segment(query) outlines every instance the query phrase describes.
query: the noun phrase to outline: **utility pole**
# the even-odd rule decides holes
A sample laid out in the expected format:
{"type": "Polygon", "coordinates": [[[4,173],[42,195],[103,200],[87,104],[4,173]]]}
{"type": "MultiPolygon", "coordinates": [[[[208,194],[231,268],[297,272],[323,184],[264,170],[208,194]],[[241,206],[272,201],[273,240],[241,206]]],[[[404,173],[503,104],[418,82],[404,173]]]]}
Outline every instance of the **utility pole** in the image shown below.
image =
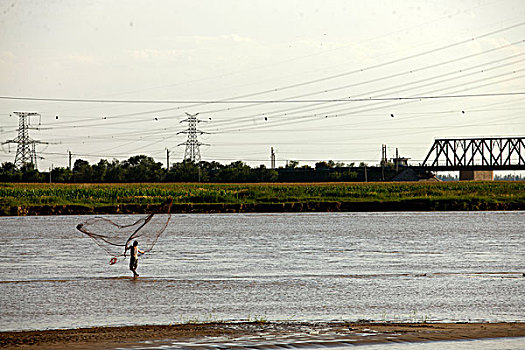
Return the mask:
{"type": "Polygon", "coordinates": [[[276,158],[275,154],[274,149],[275,148],[271,147],[271,162],[270,167],[271,169],[275,169],[276,165],[276,158]]]}
{"type": "Polygon", "coordinates": [[[399,156],[398,149],[396,146],[396,158],[395,162],[396,168],[396,173],[398,173],[399,160],[399,156]]]}
{"type": "Polygon", "coordinates": [[[185,145],[186,147],[184,156],[184,160],[189,160],[197,164],[201,161],[201,158],[199,146],[204,145],[208,145],[198,141],[197,135],[200,134],[208,134],[208,133],[197,129],[197,124],[203,121],[196,118],[199,113],[193,114],[186,113],[188,118],[180,122],[188,122],[188,129],[177,133],[178,134],[184,133],[188,135],[187,140],[188,141],[178,144],[178,146],[185,145]]]}
{"type": "Polygon", "coordinates": [[[69,167],[70,172],[72,169],[72,154],[70,150],[68,150],[68,153],[69,167]]]}
{"type": "Polygon", "coordinates": [[[386,180],[385,179],[384,172],[384,167],[386,166],[387,162],[387,145],[383,144],[382,147],[382,152],[381,167],[382,181],[386,180]]]}
{"type": "Polygon", "coordinates": [[[166,167],[168,172],[170,168],[170,164],[169,159],[170,153],[169,149],[166,148],[166,167]]]}
{"type": "Polygon", "coordinates": [[[38,140],[34,140],[29,137],[29,129],[39,129],[30,127],[30,118],[36,116],[41,117],[40,113],[32,112],[13,112],[19,119],[18,136],[14,139],[5,141],[1,144],[17,143],[17,150],[14,163],[15,167],[19,169],[25,164],[29,163],[33,164],[34,168],[37,169],[37,163],[36,144],[47,144],[47,142],[43,142],[38,140]]]}

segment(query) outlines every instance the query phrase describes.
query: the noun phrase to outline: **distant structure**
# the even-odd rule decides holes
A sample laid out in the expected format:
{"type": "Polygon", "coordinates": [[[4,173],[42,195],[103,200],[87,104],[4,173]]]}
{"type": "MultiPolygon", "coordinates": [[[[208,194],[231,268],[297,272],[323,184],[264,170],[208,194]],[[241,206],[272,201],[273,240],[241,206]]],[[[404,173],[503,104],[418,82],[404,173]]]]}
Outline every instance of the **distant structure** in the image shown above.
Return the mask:
{"type": "Polygon", "coordinates": [[[381,158],[380,164],[381,168],[381,177],[382,181],[385,181],[385,173],[384,168],[388,165],[387,150],[387,145],[384,144],[382,145],[381,158]]]}
{"type": "Polygon", "coordinates": [[[178,134],[188,134],[186,142],[178,144],[178,146],[184,145],[186,146],[184,156],[184,160],[188,160],[195,163],[199,163],[201,160],[201,156],[199,146],[207,144],[199,142],[197,135],[200,134],[204,134],[208,133],[197,129],[197,124],[203,120],[198,119],[197,116],[200,113],[193,114],[185,113],[189,117],[186,119],[181,121],[181,123],[186,122],[188,123],[188,129],[177,133],[178,134]]]}
{"type": "Polygon", "coordinates": [[[276,167],[276,157],[275,152],[273,147],[271,147],[270,160],[270,169],[275,169],[276,167]]]}
{"type": "Polygon", "coordinates": [[[388,162],[387,153],[387,145],[383,144],[382,146],[381,155],[381,159],[380,164],[382,167],[386,166],[388,162]]]}
{"type": "Polygon", "coordinates": [[[13,114],[17,115],[19,119],[18,136],[14,139],[5,141],[1,144],[17,143],[17,150],[14,163],[15,167],[19,168],[28,163],[33,164],[34,168],[37,168],[37,163],[36,144],[48,144],[38,140],[34,140],[29,137],[30,122],[30,118],[36,116],[41,117],[40,113],[32,112],[13,112],[13,114]]]}
{"type": "Polygon", "coordinates": [[[396,172],[398,172],[400,168],[407,167],[408,167],[408,160],[411,158],[404,157],[400,157],[399,154],[398,148],[396,148],[396,154],[395,158],[392,158],[393,163],[396,170],[396,172]]]}
{"type": "Polygon", "coordinates": [[[488,181],[493,180],[494,176],[493,172],[501,170],[525,170],[525,136],[517,137],[489,137],[467,138],[451,138],[435,139],[432,147],[420,167],[429,171],[460,171],[459,180],[481,180],[488,181]]]}

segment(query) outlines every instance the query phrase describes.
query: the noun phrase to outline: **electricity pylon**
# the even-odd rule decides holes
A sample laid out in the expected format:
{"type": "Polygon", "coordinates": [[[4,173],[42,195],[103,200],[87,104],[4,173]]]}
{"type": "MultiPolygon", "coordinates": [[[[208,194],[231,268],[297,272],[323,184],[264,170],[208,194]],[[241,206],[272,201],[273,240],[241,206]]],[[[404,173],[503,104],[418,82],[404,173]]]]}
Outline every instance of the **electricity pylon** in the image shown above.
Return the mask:
{"type": "Polygon", "coordinates": [[[3,142],[2,144],[17,143],[17,150],[14,163],[15,167],[19,169],[25,164],[28,163],[33,164],[34,168],[37,169],[37,163],[36,144],[47,144],[47,142],[43,142],[38,140],[34,140],[29,137],[29,129],[39,129],[30,127],[30,118],[36,116],[41,117],[40,113],[32,112],[12,112],[18,116],[19,120],[18,136],[14,139],[3,142]]]}
{"type": "Polygon", "coordinates": [[[193,114],[185,113],[189,117],[186,119],[181,121],[181,123],[186,122],[188,123],[188,129],[181,131],[176,134],[182,134],[184,133],[188,135],[186,142],[178,144],[178,146],[185,145],[186,147],[184,155],[184,160],[188,160],[195,163],[199,163],[201,160],[201,158],[199,146],[204,145],[208,145],[198,141],[197,135],[200,134],[208,134],[208,133],[197,129],[197,124],[203,120],[198,119],[197,116],[200,113],[193,114]]]}

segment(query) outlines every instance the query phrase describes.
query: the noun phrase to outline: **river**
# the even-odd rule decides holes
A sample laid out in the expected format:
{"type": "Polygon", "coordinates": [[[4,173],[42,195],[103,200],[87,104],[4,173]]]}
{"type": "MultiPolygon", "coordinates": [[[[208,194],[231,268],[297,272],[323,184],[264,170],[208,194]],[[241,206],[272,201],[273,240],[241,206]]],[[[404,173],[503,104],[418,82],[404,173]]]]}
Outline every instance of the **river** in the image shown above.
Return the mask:
{"type": "MultiPolygon", "coordinates": [[[[357,320],[414,322],[493,321],[525,321],[525,212],[394,212],[390,213],[176,214],[153,251],[141,257],[138,270],[142,277],[133,281],[126,261],[109,266],[109,256],[88,237],[74,228],[89,216],[0,217],[0,330],[46,329],[117,325],[162,324],[198,321],[247,320],[287,320],[306,321],[357,320]]],[[[122,223],[134,222],[140,215],[108,216],[122,223]]]]}

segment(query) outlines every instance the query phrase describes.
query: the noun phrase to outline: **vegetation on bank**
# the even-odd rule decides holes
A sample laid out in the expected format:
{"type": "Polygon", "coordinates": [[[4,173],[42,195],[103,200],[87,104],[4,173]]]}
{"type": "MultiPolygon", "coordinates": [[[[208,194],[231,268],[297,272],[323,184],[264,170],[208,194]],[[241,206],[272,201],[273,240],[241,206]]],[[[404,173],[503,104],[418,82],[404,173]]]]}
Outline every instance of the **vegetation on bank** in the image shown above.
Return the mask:
{"type": "Polygon", "coordinates": [[[143,155],[138,155],[123,161],[114,160],[110,161],[103,159],[94,165],[82,159],[76,160],[72,169],[60,167],[55,167],[49,172],[40,172],[29,163],[17,168],[13,163],[7,162],[0,165],[0,182],[21,182],[42,183],[46,182],[61,183],[140,183],[149,182],[153,183],[166,182],[237,182],[241,183],[250,182],[274,182],[278,180],[278,172],[262,165],[253,168],[240,161],[226,165],[216,162],[204,162],[194,163],[189,160],[171,164],[169,169],[164,168],[161,162],[156,162],[153,158],[143,155]]]}
{"type": "MultiPolygon", "coordinates": [[[[361,163],[357,166],[353,163],[345,164],[331,160],[317,162],[314,167],[307,165],[300,166],[298,161],[288,161],[286,166],[275,169],[270,169],[262,165],[251,167],[240,160],[227,164],[223,164],[214,161],[210,162],[203,161],[196,163],[187,160],[177,163],[171,163],[168,169],[164,168],[162,164],[145,155],[137,155],[124,161],[114,160],[110,161],[102,159],[95,165],[81,159],[77,159],[71,169],[62,167],[54,167],[46,172],[42,172],[35,168],[33,164],[28,163],[16,168],[15,163],[7,162],[0,164],[0,183],[61,183],[65,184],[74,183],[80,184],[87,183],[186,183],[190,182],[209,183],[272,183],[305,182],[364,182],[389,181],[404,171],[405,167],[396,168],[394,164],[390,162],[381,163],[375,166],[361,163]]],[[[416,179],[429,179],[434,177],[430,172],[418,168],[415,173],[416,179]]],[[[521,175],[496,175],[495,179],[514,181],[525,180],[521,175]]],[[[451,174],[438,177],[445,181],[452,181],[459,179],[451,174]]]]}
{"type": "Polygon", "coordinates": [[[525,203],[525,182],[494,181],[496,182],[453,182],[431,183],[306,183],[294,184],[272,183],[241,184],[161,183],[107,184],[34,184],[0,183],[0,213],[13,215],[12,208],[43,206],[72,206],[97,207],[123,205],[159,205],[168,197],[172,197],[175,205],[198,204],[205,210],[206,205],[219,204],[236,205],[264,205],[290,203],[310,204],[315,203],[353,203],[357,205],[369,203],[390,203],[393,210],[403,210],[403,206],[410,202],[428,206],[427,210],[442,210],[438,203],[456,203],[455,207],[464,210],[475,210],[497,208],[522,208],[525,203]]]}

